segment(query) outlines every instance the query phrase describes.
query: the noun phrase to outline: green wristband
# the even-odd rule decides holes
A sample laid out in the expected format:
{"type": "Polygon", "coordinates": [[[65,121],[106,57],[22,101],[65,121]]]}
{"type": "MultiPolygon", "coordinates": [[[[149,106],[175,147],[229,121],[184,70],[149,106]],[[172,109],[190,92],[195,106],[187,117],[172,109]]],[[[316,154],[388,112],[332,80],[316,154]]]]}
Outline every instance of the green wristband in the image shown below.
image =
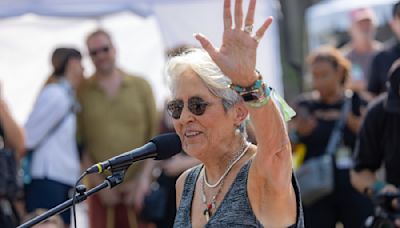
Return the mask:
{"type": "Polygon", "coordinates": [[[270,98],[271,90],[271,88],[266,86],[265,87],[264,92],[264,96],[258,100],[250,101],[245,103],[250,107],[255,108],[259,108],[267,104],[270,98]]]}
{"type": "Polygon", "coordinates": [[[382,181],[377,180],[379,181],[375,181],[373,185],[371,187],[373,194],[377,194],[378,193],[385,187],[386,183],[382,181]]]}

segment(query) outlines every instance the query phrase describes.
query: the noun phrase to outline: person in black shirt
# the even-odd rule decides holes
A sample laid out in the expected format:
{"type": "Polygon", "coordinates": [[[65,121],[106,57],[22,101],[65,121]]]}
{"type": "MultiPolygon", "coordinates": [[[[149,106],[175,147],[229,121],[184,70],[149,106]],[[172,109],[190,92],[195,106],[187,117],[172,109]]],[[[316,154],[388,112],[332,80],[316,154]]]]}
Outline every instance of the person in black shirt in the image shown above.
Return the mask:
{"type": "Polygon", "coordinates": [[[370,104],[359,134],[355,150],[354,160],[355,164],[351,176],[352,184],[361,192],[371,195],[381,192],[398,192],[400,184],[400,116],[400,60],[396,60],[389,72],[389,88],[388,92],[383,94],[370,104]],[[383,165],[385,171],[386,177],[384,182],[376,178],[376,171],[383,165]]]}
{"type": "MultiPolygon", "coordinates": [[[[297,134],[299,142],[304,145],[306,149],[305,160],[324,155],[332,132],[337,120],[341,114],[342,106],[346,99],[344,84],[349,75],[351,64],[337,49],[328,47],[318,49],[309,56],[308,62],[312,75],[312,84],[314,89],[311,93],[303,95],[297,102],[295,106],[297,114],[294,124],[295,130],[297,134]]],[[[351,152],[355,142],[355,135],[358,129],[361,108],[364,103],[360,99],[355,93],[352,98],[352,111],[348,114],[345,126],[343,131],[342,142],[337,148],[334,167],[335,185],[333,193],[322,198],[310,205],[305,205],[304,209],[305,223],[305,227],[311,228],[334,227],[337,222],[342,222],[345,227],[360,227],[362,223],[372,211],[372,205],[368,198],[357,192],[351,185],[349,175],[349,169],[351,166],[351,152]]]]}
{"type": "Polygon", "coordinates": [[[400,1],[393,6],[392,12],[393,14],[393,19],[390,24],[391,27],[395,36],[392,41],[391,39],[384,49],[375,56],[372,62],[371,69],[368,81],[368,91],[375,96],[379,95],[387,90],[386,82],[387,82],[388,71],[395,60],[400,57],[400,5],[400,1]]]}

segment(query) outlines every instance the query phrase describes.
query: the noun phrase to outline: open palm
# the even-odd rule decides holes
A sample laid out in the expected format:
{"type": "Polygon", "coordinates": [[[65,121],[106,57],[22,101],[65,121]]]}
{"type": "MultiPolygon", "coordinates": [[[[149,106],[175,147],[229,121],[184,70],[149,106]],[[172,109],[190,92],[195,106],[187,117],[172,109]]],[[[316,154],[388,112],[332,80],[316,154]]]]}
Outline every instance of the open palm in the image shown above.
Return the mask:
{"type": "Polygon", "coordinates": [[[256,0],[250,0],[246,17],[243,26],[243,17],[242,0],[235,0],[234,18],[235,26],[233,26],[231,11],[231,5],[230,0],[224,0],[224,28],[222,44],[220,48],[215,48],[207,38],[201,34],[196,34],[195,36],[202,46],[209,54],[225,75],[229,77],[234,84],[245,86],[251,85],[255,80],[256,76],[255,72],[256,58],[258,43],[268,28],[272,21],[272,17],[269,17],[256,32],[253,37],[249,28],[253,26],[254,22],[254,15],[256,3],[256,0]]]}

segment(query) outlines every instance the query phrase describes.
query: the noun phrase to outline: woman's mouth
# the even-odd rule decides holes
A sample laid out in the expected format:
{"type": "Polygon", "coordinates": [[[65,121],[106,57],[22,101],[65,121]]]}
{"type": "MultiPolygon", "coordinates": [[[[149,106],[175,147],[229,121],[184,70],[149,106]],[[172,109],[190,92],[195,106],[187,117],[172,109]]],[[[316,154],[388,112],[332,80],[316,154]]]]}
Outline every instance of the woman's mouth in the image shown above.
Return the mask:
{"type": "Polygon", "coordinates": [[[189,132],[185,132],[184,136],[188,138],[191,138],[199,135],[200,134],[202,133],[198,131],[191,131],[189,132]]]}

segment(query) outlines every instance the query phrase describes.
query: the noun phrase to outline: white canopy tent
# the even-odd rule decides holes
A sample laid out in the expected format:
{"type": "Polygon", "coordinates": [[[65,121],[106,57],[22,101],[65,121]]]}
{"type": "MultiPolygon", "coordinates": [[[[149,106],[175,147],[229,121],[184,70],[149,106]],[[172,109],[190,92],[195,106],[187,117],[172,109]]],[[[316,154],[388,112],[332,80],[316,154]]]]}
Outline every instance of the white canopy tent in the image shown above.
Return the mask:
{"type": "MultiPolygon", "coordinates": [[[[220,45],[222,30],[222,0],[216,0],[43,0],[0,0],[0,80],[3,84],[2,93],[19,123],[24,123],[39,90],[50,73],[50,55],[53,49],[58,46],[74,46],[86,53],[84,41],[87,33],[99,27],[103,28],[111,32],[118,52],[118,65],[123,69],[131,73],[142,75],[150,82],[157,99],[157,103],[160,109],[167,94],[164,76],[165,50],[181,44],[187,44],[198,45],[196,40],[191,36],[195,32],[201,32],[210,38],[215,45],[220,45]]],[[[275,23],[265,35],[264,41],[260,42],[258,67],[269,83],[282,93],[280,56],[279,51],[278,27],[275,23]]],[[[275,0],[258,1],[256,16],[256,28],[269,15],[277,16],[275,0]]],[[[94,71],[89,59],[85,57],[84,62],[86,75],[90,75],[94,71]]]]}
{"type": "Polygon", "coordinates": [[[375,12],[378,25],[381,25],[388,22],[392,17],[392,5],[396,3],[398,0],[327,0],[314,5],[307,9],[305,18],[306,22],[309,40],[309,48],[313,49],[323,44],[330,43],[332,38],[331,33],[335,31],[347,31],[350,26],[350,12],[355,9],[366,7],[371,8],[375,12]]]}

